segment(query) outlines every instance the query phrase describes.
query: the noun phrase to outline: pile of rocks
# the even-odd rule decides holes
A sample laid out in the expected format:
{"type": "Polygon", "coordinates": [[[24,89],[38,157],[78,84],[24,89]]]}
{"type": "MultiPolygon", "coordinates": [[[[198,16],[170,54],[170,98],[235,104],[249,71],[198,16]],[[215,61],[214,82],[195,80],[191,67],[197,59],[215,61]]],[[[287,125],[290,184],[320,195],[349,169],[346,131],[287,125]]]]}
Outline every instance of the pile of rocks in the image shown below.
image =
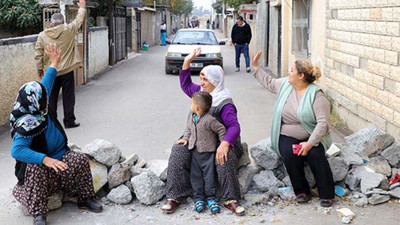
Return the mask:
{"type": "MultiPolygon", "coordinates": [[[[400,182],[390,185],[389,179],[400,173],[400,144],[391,136],[373,127],[368,127],[345,138],[345,144],[335,144],[327,151],[328,161],[332,170],[334,180],[336,185],[341,187],[345,190],[346,196],[358,206],[364,206],[368,204],[378,204],[386,202],[393,198],[400,199],[400,182]]],[[[147,205],[155,204],[165,196],[166,190],[165,184],[167,177],[168,160],[153,160],[147,161],[135,154],[126,157],[122,156],[120,148],[105,140],[97,139],[83,148],[81,148],[71,143],[70,148],[75,151],[81,152],[89,156],[95,192],[100,196],[105,196],[106,200],[119,204],[129,204],[135,197],[140,202],[147,205]]],[[[278,196],[284,200],[290,201],[295,198],[289,177],[281,159],[271,148],[271,143],[269,138],[256,143],[249,151],[246,143],[242,143],[244,153],[239,162],[239,180],[241,192],[248,204],[269,203],[271,199],[277,199],[278,196]],[[250,156],[255,160],[251,164],[250,156]]],[[[61,207],[63,201],[71,201],[61,194],[51,196],[49,203],[49,209],[55,209],[61,207]]],[[[315,186],[315,179],[309,167],[306,163],[305,170],[306,177],[311,187],[315,186]]]]}
{"type": "MultiPolygon", "coordinates": [[[[343,189],[347,197],[353,201],[356,206],[364,206],[368,204],[380,204],[388,201],[392,198],[400,199],[400,183],[389,185],[389,178],[393,178],[397,173],[400,174],[400,144],[391,136],[374,127],[368,127],[349,136],[345,137],[345,144],[333,144],[331,148],[327,151],[328,161],[332,171],[335,184],[343,189]]],[[[291,183],[283,164],[281,160],[278,156],[271,148],[270,138],[259,142],[250,149],[250,153],[256,164],[243,167],[239,170],[241,189],[245,199],[254,203],[258,203],[264,201],[270,197],[278,195],[285,200],[291,200],[295,197],[291,187],[291,183]]],[[[315,180],[310,168],[307,164],[305,170],[306,177],[311,187],[315,187],[315,180]]]]}
{"type": "Polygon", "coordinates": [[[106,194],[106,198],[111,201],[120,204],[128,204],[135,197],[142,203],[148,205],[154,204],[164,197],[166,191],[165,186],[166,177],[168,162],[167,160],[155,160],[147,161],[135,154],[125,157],[121,155],[121,150],[115,145],[105,140],[97,139],[87,145],[82,149],[74,145],[70,146],[72,150],[84,153],[90,157],[90,164],[92,173],[95,192],[102,194],[106,194]]]}

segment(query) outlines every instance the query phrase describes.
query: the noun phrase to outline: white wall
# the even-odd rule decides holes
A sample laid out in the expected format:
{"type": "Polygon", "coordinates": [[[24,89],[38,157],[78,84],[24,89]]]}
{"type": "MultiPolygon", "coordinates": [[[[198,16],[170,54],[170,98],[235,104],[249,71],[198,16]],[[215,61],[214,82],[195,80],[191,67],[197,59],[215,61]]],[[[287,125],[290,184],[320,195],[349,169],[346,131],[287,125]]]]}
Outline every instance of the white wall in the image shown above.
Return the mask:
{"type": "Polygon", "coordinates": [[[89,31],[88,42],[89,40],[89,69],[88,73],[89,79],[98,74],[102,73],[108,69],[109,57],[108,34],[108,27],[92,27],[89,31]]]}

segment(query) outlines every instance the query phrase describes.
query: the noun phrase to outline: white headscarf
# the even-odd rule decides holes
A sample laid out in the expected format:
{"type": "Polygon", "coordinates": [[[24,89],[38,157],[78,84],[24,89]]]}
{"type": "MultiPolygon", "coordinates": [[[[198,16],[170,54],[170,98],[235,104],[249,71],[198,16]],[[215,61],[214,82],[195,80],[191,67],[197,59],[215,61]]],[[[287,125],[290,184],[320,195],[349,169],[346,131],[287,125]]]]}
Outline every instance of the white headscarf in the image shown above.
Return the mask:
{"type": "Polygon", "coordinates": [[[215,89],[210,93],[213,98],[212,101],[212,106],[215,107],[219,105],[220,103],[226,99],[230,99],[233,97],[232,96],[229,90],[224,87],[224,77],[225,75],[223,70],[220,66],[214,65],[210,65],[205,67],[201,71],[205,76],[215,87],[215,89]]]}

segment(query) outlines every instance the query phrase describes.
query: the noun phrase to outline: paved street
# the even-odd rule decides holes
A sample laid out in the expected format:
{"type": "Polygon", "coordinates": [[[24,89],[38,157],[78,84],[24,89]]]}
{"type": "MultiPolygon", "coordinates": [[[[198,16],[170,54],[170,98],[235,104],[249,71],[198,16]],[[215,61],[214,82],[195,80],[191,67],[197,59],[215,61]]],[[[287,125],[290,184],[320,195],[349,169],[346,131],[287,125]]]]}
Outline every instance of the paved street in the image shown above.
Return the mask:
{"type": "MultiPolygon", "coordinates": [[[[81,126],[77,128],[66,130],[70,142],[82,147],[97,138],[105,139],[117,145],[126,156],[135,153],[146,159],[167,159],[164,151],[172,146],[177,137],[183,132],[190,103],[189,99],[180,89],[178,75],[164,75],[164,58],[167,47],[156,46],[150,48],[149,52],[143,52],[116,66],[77,90],[76,117],[81,126]]],[[[141,206],[137,201],[131,204],[137,210],[133,212],[127,209],[128,206],[105,206],[105,213],[95,214],[79,211],[75,205],[68,203],[60,209],[50,213],[48,220],[50,225],[65,224],[105,225],[115,224],[255,224],[263,218],[266,225],[274,221],[278,224],[306,224],[298,221],[308,220],[308,224],[342,224],[334,211],[331,215],[325,215],[318,207],[316,198],[312,205],[292,206],[284,208],[265,206],[258,211],[254,208],[255,216],[235,217],[225,210],[218,216],[211,216],[207,213],[200,216],[198,220],[194,219],[195,214],[189,205],[170,216],[163,215],[157,205],[149,207],[141,206]]],[[[261,87],[251,74],[244,73],[244,61],[242,57],[242,72],[234,73],[234,48],[230,46],[223,46],[224,68],[226,73],[225,86],[232,92],[238,111],[238,115],[242,131],[242,141],[247,143],[251,146],[268,135],[274,100],[274,96],[261,87]]],[[[0,136],[0,177],[1,181],[0,194],[0,224],[11,225],[32,224],[32,217],[23,216],[11,194],[12,188],[16,182],[14,175],[14,161],[10,155],[11,140],[9,133],[5,133],[0,136]]],[[[400,204],[393,203],[362,209],[352,206],[351,209],[356,212],[357,216],[353,224],[396,224],[399,219],[394,216],[400,209],[400,204]]],[[[199,82],[198,76],[193,76],[194,82],[199,82]]],[[[59,110],[59,117],[63,114],[59,110]]]]}

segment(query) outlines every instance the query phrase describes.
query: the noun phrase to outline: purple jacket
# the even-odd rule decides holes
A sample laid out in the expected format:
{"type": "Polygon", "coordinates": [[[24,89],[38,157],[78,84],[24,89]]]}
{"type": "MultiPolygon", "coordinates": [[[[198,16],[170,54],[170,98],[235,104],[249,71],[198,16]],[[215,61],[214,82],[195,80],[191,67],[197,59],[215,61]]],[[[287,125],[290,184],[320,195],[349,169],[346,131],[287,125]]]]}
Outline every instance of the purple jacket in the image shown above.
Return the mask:
{"type": "MultiPolygon", "coordinates": [[[[235,107],[231,104],[227,104],[221,109],[220,116],[223,123],[226,129],[226,134],[223,140],[228,142],[229,144],[233,146],[240,134],[240,125],[235,111],[235,107]]],[[[179,75],[181,88],[186,95],[191,98],[194,93],[200,91],[201,86],[193,83],[191,77],[190,69],[185,70],[181,70],[179,75]]]]}

